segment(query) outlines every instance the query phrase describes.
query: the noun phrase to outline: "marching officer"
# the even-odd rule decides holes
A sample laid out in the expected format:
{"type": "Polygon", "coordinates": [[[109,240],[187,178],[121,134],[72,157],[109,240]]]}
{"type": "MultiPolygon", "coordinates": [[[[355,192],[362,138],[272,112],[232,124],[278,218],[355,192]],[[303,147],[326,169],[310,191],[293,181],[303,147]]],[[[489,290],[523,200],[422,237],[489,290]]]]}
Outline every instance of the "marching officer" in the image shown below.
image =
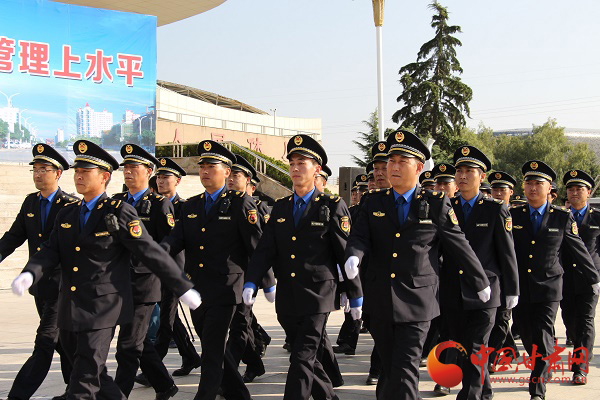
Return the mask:
{"type": "MultiPolygon", "coordinates": [[[[33,160],[28,164],[33,166],[33,181],[38,191],[30,194],[26,197],[16,218],[11,227],[0,240],[0,260],[5,259],[27,240],[30,257],[40,250],[41,244],[47,240],[52,230],[57,213],[64,205],[78,200],[77,198],[62,191],[58,185],[62,173],[69,168],[67,161],[51,146],[40,143],[32,148],[33,160]]],[[[40,319],[32,354],[19,371],[8,395],[8,399],[21,400],[29,399],[43,382],[50,368],[55,348],[60,355],[62,375],[65,383],[68,384],[71,371],[71,366],[58,339],[59,333],[57,325],[58,292],[60,285],[60,268],[58,267],[30,289],[30,293],[34,296],[36,308],[40,319]]],[[[64,395],[53,398],[57,400],[64,399],[64,395]]]]}
{"type": "Polygon", "coordinates": [[[194,308],[200,304],[199,294],[191,289],[192,285],[169,256],[151,237],[133,208],[122,201],[108,198],[105,191],[113,170],[119,167],[118,162],[102,148],[90,141],[80,140],[74,143],[75,159],[75,186],[84,199],[76,203],[67,203],[58,214],[49,239],[41,245],[41,250],[31,257],[20,275],[13,281],[12,290],[19,295],[49,274],[60,264],[61,274],[58,309],[58,322],[61,342],[73,366],[67,391],[67,399],[93,399],[99,397],[109,399],[126,399],[107,372],[105,364],[116,325],[130,323],[133,316],[133,305],[129,266],[131,253],[151,267],[166,285],[178,295],[183,302],[194,308]]]}
{"type": "MultiPolygon", "coordinates": [[[[131,263],[131,278],[134,306],[134,317],[131,323],[122,325],[119,332],[115,357],[118,364],[114,380],[128,398],[133,387],[136,375],[142,358],[144,362],[143,373],[157,393],[157,399],[167,399],[173,396],[178,390],[147,334],[150,319],[155,306],[161,299],[161,287],[160,282],[149,266],[132,256],[131,263]]],[[[113,198],[132,205],[150,236],[158,243],[167,235],[175,225],[173,206],[169,200],[160,194],[151,192],[148,186],[148,180],[159,161],[137,144],[127,144],[121,147],[122,162],[124,178],[128,191],[114,195],[113,198]]]]}
{"type": "Polygon", "coordinates": [[[391,186],[387,171],[387,163],[388,159],[387,150],[387,145],[386,141],[379,141],[374,144],[371,149],[372,158],[373,166],[373,171],[375,182],[375,187],[379,189],[390,188],[391,186]]]}
{"type": "Polygon", "coordinates": [[[441,241],[445,249],[455,252],[461,259],[461,278],[480,296],[489,298],[489,282],[478,259],[458,225],[458,221],[447,197],[442,193],[421,190],[418,186],[418,178],[431,152],[413,132],[399,129],[387,137],[388,156],[387,172],[393,186],[389,189],[374,191],[364,198],[346,248],[347,261],[345,267],[348,277],[356,270],[361,259],[368,251],[369,257],[365,280],[365,310],[371,319],[369,328],[382,361],[382,374],[378,383],[377,398],[384,399],[414,400],[418,398],[418,385],[419,365],[424,342],[432,319],[439,315],[439,303],[437,299],[439,276],[438,261],[438,247],[441,241]]]}
{"type": "Polygon", "coordinates": [[[324,192],[324,189],[327,184],[328,178],[332,175],[332,171],[331,170],[327,165],[324,165],[319,173],[315,178],[315,185],[320,191],[324,192]]]}
{"type": "Polygon", "coordinates": [[[502,171],[497,171],[487,177],[490,184],[492,191],[492,198],[503,201],[507,206],[510,206],[510,200],[514,192],[514,186],[516,185],[516,181],[514,177],[507,173],[502,171]]]}
{"type": "MultiPolygon", "coordinates": [[[[178,298],[166,288],[162,288],[160,308],[160,322],[156,340],[154,346],[161,360],[167,355],[171,338],[175,341],[182,360],[182,366],[173,372],[173,376],[186,376],[194,369],[200,367],[200,357],[197,352],[184,325],[178,315],[178,298]]],[[[180,220],[182,207],[186,200],[177,194],[177,187],[186,173],[184,169],[171,159],[165,157],[158,160],[156,173],[158,193],[168,199],[173,204],[175,223],[180,220]]],[[[182,269],[185,261],[184,252],[180,252],[174,259],[182,269]]],[[[143,356],[140,361],[142,372],[147,368],[147,360],[143,356]]]]}
{"type": "Polygon", "coordinates": [[[434,166],[433,170],[431,171],[433,175],[435,183],[433,190],[438,191],[444,192],[446,196],[450,198],[454,197],[454,196],[458,190],[458,187],[455,179],[456,169],[452,164],[441,163],[434,166]]]}
{"type": "MultiPolygon", "coordinates": [[[[291,343],[290,367],[287,376],[284,399],[308,399],[311,395],[316,399],[338,399],[318,357],[324,346],[323,336],[329,313],[340,306],[335,292],[338,280],[337,264],[342,265],[344,260],[344,250],[350,227],[350,219],[347,207],[340,197],[325,195],[314,186],[315,177],[327,161],[326,153],[319,143],[307,135],[294,135],[287,144],[287,154],[290,164],[290,174],[294,188],[294,194],[277,201],[272,210],[270,220],[249,265],[243,296],[245,304],[250,304],[262,278],[269,268],[273,268],[279,287],[275,304],[278,319],[291,343]]],[[[360,319],[362,296],[359,279],[345,279],[348,293],[355,318],[360,319]]]]}
{"type": "Polygon", "coordinates": [[[435,184],[436,184],[433,173],[432,171],[425,171],[420,174],[419,179],[419,183],[422,189],[429,190],[435,190],[435,184]]]}
{"type": "MultiPolygon", "coordinates": [[[[570,252],[562,252],[561,258],[564,271],[563,280],[563,297],[560,303],[563,321],[567,327],[567,331],[572,338],[575,350],[582,347],[587,350],[587,355],[582,355],[581,349],[575,352],[574,357],[581,357],[589,362],[593,355],[593,347],[595,335],[594,319],[596,306],[598,301],[598,294],[587,284],[585,276],[577,266],[577,261],[570,252]]],[[[577,225],[579,235],[583,241],[594,263],[595,269],[600,270],[600,209],[591,207],[587,202],[595,183],[591,176],[582,170],[571,170],[564,175],[563,182],[567,189],[567,195],[571,212],[577,225]]],[[[586,368],[580,364],[574,363],[571,368],[574,373],[572,383],[582,385],[587,383],[587,377],[586,368]]]]}
{"type": "Polygon", "coordinates": [[[371,161],[367,164],[366,169],[367,178],[368,186],[368,190],[374,189],[376,188],[373,170],[373,162],[371,161]]]}
{"type": "Polygon", "coordinates": [[[598,271],[584,243],[578,235],[578,226],[570,211],[550,204],[548,200],[552,182],[556,177],[554,170],[542,161],[530,160],[521,167],[525,182],[524,189],[528,205],[514,206],[510,211],[513,218],[513,232],[519,272],[520,301],[513,311],[513,316],[519,327],[521,339],[528,354],[533,355],[533,345],[537,345],[537,353],[542,356],[536,359],[530,378],[529,391],[532,400],[543,400],[545,396],[549,362],[542,359],[553,352],[554,341],[553,337],[555,320],[559,302],[562,298],[564,272],[559,262],[559,252],[569,252],[575,266],[569,268],[576,268],[583,277],[583,281],[596,295],[600,290],[598,271]]]}
{"type": "Polygon", "coordinates": [[[207,191],[199,195],[190,198],[184,203],[180,220],[171,234],[162,241],[161,245],[173,255],[185,249],[185,270],[202,297],[202,305],[191,313],[193,323],[202,343],[201,376],[195,400],[214,400],[221,386],[226,398],[250,399],[250,395],[230,353],[226,348],[226,340],[237,305],[241,303],[242,288],[246,267],[262,232],[255,201],[243,191],[230,191],[226,189],[226,181],[231,172],[231,168],[236,159],[234,154],[220,144],[211,140],[201,141],[198,147],[201,183],[207,191]]]}
{"type": "Polygon", "coordinates": [[[450,337],[464,346],[468,357],[462,366],[463,375],[462,388],[457,395],[457,399],[490,399],[493,395],[488,369],[479,367],[470,361],[470,356],[479,352],[482,346],[487,347],[490,334],[494,325],[496,309],[502,305],[510,310],[517,304],[519,292],[517,262],[513,244],[512,229],[512,220],[508,208],[501,201],[485,197],[479,188],[491,166],[491,162],[480,150],[472,146],[462,146],[455,151],[454,156],[457,183],[460,194],[451,199],[452,206],[464,234],[480,262],[490,283],[491,293],[478,293],[463,279],[462,258],[455,257],[451,252],[444,252],[444,259],[440,282],[440,299],[442,315],[450,337]]]}

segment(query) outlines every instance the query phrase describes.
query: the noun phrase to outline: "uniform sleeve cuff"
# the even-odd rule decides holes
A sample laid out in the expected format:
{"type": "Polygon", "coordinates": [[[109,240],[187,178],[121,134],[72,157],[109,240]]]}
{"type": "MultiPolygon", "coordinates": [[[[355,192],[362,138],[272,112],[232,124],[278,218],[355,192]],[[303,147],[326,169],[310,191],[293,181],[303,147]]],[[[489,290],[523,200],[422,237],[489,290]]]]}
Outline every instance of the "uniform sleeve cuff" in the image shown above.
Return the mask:
{"type": "Polygon", "coordinates": [[[350,306],[352,308],[361,307],[363,303],[363,297],[359,297],[359,298],[349,300],[350,306]]]}
{"type": "MultiPolygon", "coordinates": [[[[275,291],[276,287],[275,284],[274,286],[267,288],[263,288],[264,293],[270,293],[274,291],[275,291]]],[[[245,286],[249,283],[247,283],[244,287],[247,287],[245,286]]]]}
{"type": "Polygon", "coordinates": [[[250,282],[246,282],[243,287],[243,289],[250,288],[254,290],[255,293],[257,291],[257,287],[254,283],[250,282]]]}

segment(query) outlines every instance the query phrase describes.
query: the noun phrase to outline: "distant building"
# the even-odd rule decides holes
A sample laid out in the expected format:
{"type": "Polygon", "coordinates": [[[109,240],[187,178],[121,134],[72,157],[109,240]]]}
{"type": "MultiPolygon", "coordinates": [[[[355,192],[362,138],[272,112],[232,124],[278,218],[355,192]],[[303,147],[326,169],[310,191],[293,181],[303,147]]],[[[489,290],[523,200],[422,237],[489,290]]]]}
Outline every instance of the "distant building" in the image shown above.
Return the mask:
{"type": "Polygon", "coordinates": [[[132,124],[134,120],[135,120],[141,116],[139,114],[135,114],[134,112],[130,110],[126,110],[124,116],[123,114],[123,119],[124,123],[128,124],[132,124]]]}
{"type": "Polygon", "coordinates": [[[8,123],[8,128],[10,133],[14,133],[14,125],[19,122],[20,115],[19,108],[9,107],[0,107],[0,117],[3,121],[8,123]]]}
{"type": "Polygon", "coordinates": [[[64,137],[64,130],[59,128],[56,133],[55,138],[55,142],[58,143],[62,142],[65,140],[64,137]]]}
{"type": "Polygon", "coordinates": [[[97,112],[88,105],[90,104],[86,102],[86,106],[77,110],[77,135],[89,137],[100,137],[103,131],[112,129],[113,124],[113,114],[105,110],[101,112],[97,112]]]}

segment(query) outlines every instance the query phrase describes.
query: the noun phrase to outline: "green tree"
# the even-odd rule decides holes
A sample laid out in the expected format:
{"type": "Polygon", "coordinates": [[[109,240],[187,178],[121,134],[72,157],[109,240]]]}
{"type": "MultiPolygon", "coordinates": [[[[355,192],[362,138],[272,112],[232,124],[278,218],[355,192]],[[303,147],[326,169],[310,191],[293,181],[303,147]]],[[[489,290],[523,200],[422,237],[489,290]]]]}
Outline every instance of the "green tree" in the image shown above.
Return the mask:
{"type": "MultiPolygon", "coordinates": [[[[362,123],[368,128],[368,132],[357,132],[360,136],[360,140],[353,140],[353,142],[360,150],[363,155],[362,158],[352,155],[352,158],[355,164],[361,167],[365,168],[371,159],[371,149],[374,144],[379,141],[378,130],[378,122],[377,109],[371,113],[368,120],[363,120],[362,123]]],[[[384,136],[387,137],[393,130],[389,128],[384,131],[384,136]]]]}
{"type": "Polygon", "coordinates": [[[396,100],[403,103],[402,107],[393,114],[392,120],[397,123],[401,122],[401,127],[411,127],[423,138],[433,137],[436,141],[433,153],[442,158],[448,158],[461,143],[460,134],[465,125],[466,117],[470,117],[469,103],[472,98],[472,89],[457,76],[463,72],[456,55],[456,48],[463,45],[454,35],[461,32],[460,26],[448,24],[448,10],[436,1],[428,5],[434,12],[431,25],[435,30],[435,37],[422,45],[417,55],[417,61],[403,66],[399,71],[403,92],[396,100]]]}

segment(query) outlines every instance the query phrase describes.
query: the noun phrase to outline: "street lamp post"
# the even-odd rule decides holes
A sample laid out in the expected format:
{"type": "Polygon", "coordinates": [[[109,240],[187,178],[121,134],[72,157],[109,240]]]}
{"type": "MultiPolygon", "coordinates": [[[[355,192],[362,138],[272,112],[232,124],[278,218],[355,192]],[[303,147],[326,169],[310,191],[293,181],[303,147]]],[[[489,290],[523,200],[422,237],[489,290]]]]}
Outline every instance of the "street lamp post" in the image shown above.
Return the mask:
{"type": "Polygon", "coordinates": [[[374,21],[376,29],[377,59],[377,74],[378,96],[378,127],[379,139],[380,141],[384,140],[384,123],[383,100],[383,83],[382,38],[382,29],[384,18],[384,0],[372,0],[374,15],[374,21]]]}
{"type": "Polygon", "coordinates": [[[273,120],[274,122],[273,121],[274,133],[274,137],[276,134],[276,113],[277,109],[275,108],[269,110],[273,112],[273,120]]]}
{"type": "Polygon", "coordinates": [[[136,118],[139,120],[139,145],[142,146],[142,123],[141,121],[145,118],[149,116],[147,115],[136,118]]]}

